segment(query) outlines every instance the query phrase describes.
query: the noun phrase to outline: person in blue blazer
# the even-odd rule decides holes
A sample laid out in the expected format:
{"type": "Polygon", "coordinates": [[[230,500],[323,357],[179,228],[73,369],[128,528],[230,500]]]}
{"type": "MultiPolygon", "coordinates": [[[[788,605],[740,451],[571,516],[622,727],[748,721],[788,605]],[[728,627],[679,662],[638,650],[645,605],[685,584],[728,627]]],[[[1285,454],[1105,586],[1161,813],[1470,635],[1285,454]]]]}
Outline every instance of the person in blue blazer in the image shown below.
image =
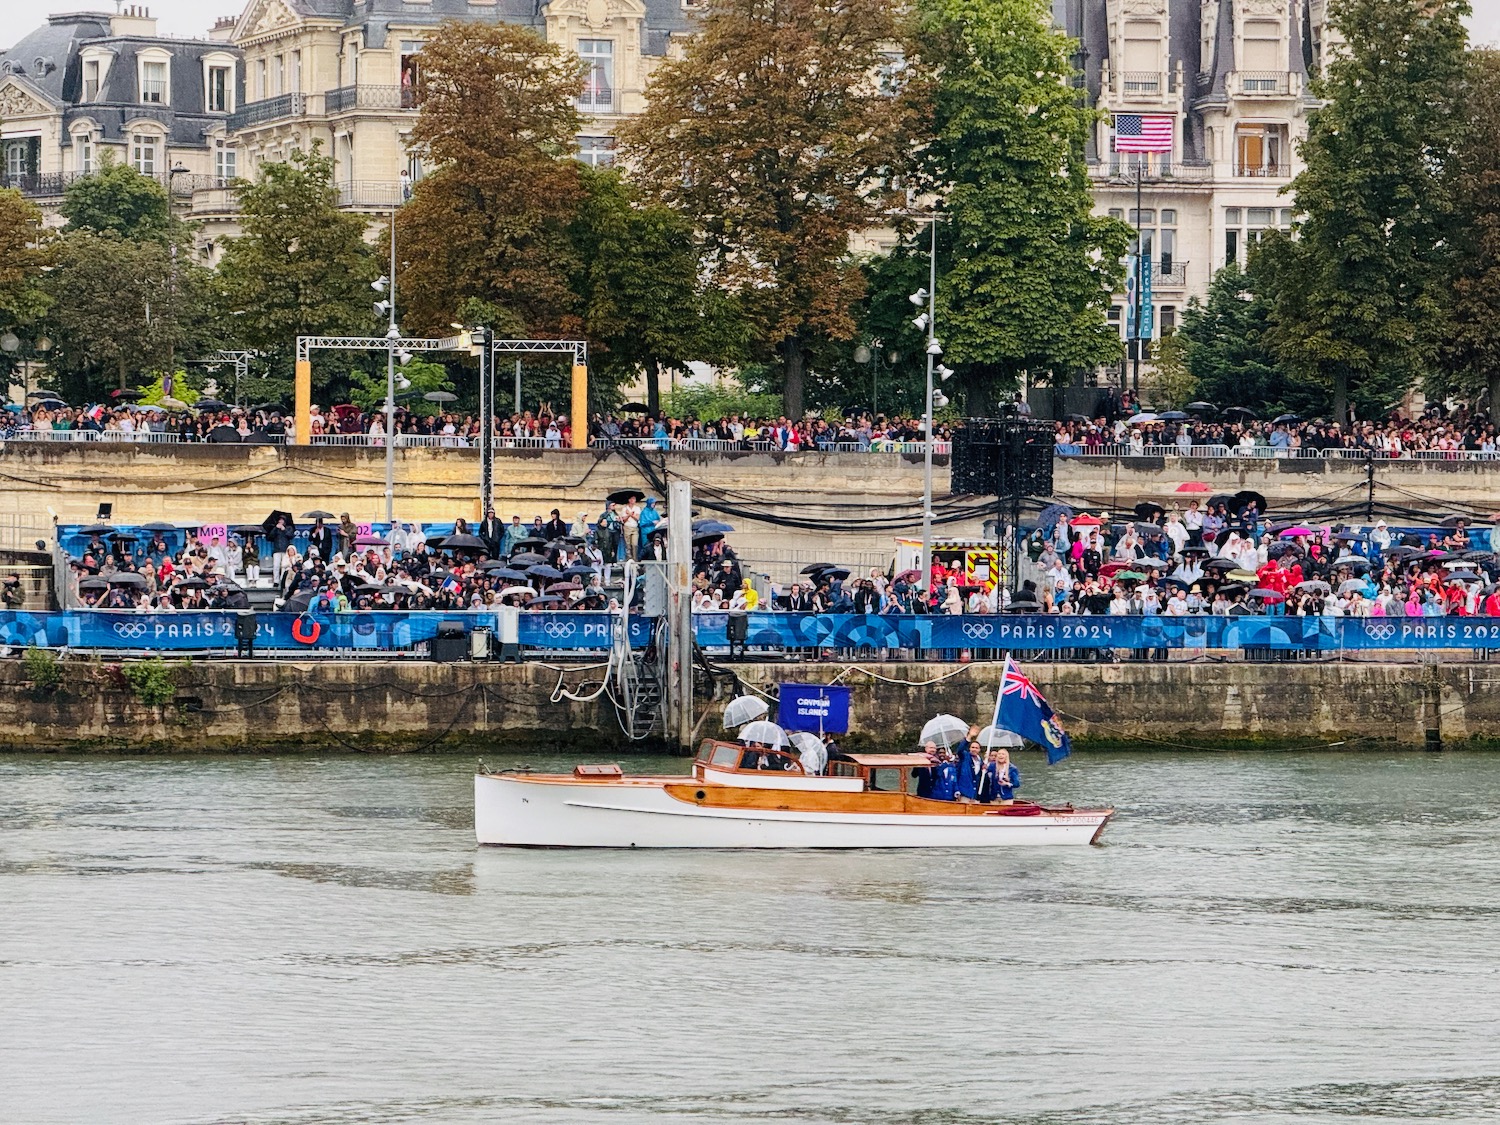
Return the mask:
{"type": "Polygon", "coordinates": [[[1021,785],[1021,776],[1018,767],[1011,763],[1006,748],[990,749],[980,780],[979,801],[986,803],[1012,800],[1021,785]]]}
{"type": "Polygon", "coordinates": [[[958,742],[955,747],[955,762],[957,774],[956,790],[958,798],[970,801],[978,801],[980,781],[984,766],[983,753],[977,742],[979,727],[971,725],[966,738],[958,742]]]}

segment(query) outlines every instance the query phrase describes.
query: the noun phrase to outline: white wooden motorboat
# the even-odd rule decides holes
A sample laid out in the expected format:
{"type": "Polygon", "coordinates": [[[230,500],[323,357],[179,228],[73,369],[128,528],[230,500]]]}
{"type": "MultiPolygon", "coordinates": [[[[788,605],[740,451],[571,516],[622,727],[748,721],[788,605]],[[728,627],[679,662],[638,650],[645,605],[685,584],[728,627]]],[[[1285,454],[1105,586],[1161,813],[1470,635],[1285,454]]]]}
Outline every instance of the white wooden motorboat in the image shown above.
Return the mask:
{"type": "Polygon", "coordinates": [[[618,766],[578,766],[572,774],[545,774],[522,771],[480,771],[475,777],[475,830],[479,844],[541,847],[674,848],[964,848],[1020,845],[1083,844],[1095,843],[1114,810],[1053,807],[1017,801],[986,804],[934,800],[916,796],[911,772],[930,763],[921,754],[841,754],[820,774],[804,773],[796,752],[750,748],[710,739],[702,744],[689,776],[626,776],[618,766]]]}

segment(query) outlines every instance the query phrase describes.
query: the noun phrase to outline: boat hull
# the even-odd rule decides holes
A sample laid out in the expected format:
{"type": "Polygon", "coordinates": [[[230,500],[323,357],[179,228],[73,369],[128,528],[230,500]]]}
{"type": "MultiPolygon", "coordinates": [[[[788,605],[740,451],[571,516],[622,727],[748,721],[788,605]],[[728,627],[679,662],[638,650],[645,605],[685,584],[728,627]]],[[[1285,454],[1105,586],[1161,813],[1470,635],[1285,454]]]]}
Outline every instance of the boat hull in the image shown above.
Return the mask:
{"type": "MultiPolygon", "coordinates": [[[[785,793],[786,807],[745,807],[713,803],[720,791],[687,778],[639,778],[601,782],[521,775],[475,775],[475,830],[479,844],[539,847],[774,849],[939,848],[1088,844],[1094,841],[1113,810],[1027,810],[1030,815],[1008,815],[1002,807],[981,806],[963,815],[844,808],[832,812],[808,807],[806,794],[785,793]]],[[[776,804],[776,790],[765,801],[776,804]]],[[[742,789],[732,799],[744,800],[742,789]]]]}

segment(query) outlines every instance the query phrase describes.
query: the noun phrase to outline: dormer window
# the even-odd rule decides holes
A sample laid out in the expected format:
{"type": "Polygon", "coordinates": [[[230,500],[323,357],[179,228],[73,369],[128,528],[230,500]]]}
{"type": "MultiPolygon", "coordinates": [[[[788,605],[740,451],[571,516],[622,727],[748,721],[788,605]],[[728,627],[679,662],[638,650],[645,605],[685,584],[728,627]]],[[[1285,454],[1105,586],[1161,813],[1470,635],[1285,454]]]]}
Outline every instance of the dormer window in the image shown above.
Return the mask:
{"type": "Polygon", "coordinates": [[[98,99],[101,85],[101,63],[97,60],[88,60],[83,63],[83,101],[92,102],[98,99]]]}
{"type": "Polygon", "coordinates": [[[145,62],[142,67],[141,93],[143,102],[153,104],[165,104],[167,99],[167,67],[165,63],[155,62],[145,62]]]}
{"type": "Polygon", "coordinates": [[[1280,26],[1276,22],[1267,20],[1250,20],[1245,23],[1242,53],[1242,70],[1250,74],[1262,76],[1263,80],[1269,80],[1285,72],[1286,66],[1282,54],[1282,38],[1280,26]]]}
{"type": "Polygon", "coordinates": [[[235,111],[236,61],[230,54],[214,53],[204,57],[202,64],[205,95],[205,109],[211,113],[230,113],[235,111]]]}

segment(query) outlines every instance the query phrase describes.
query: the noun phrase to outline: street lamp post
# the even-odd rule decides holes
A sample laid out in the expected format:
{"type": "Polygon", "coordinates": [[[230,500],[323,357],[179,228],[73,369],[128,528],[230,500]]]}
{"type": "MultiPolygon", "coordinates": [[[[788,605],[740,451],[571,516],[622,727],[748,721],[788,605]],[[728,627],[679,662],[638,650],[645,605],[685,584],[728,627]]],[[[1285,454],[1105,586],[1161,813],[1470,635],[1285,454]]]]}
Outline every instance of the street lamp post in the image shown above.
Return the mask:
{"type": "Polygon", "coordinates": [[[934,370],[937,357],[943,353],[935,331],[936,243],[937,215],[930,216],[929,285],[910,296],[911,303],[919,307],[925,303],[928,309],[914,320],[916,326],[926,330],[926,372],[923,423],[924,453],[924,475],[922,525],[921,578],[922,588],[930,594],[932,524],[934,516],[932,509],[933,473],[932,468],[933,442],[934,370]]]}
{"type": "Polygon", "coordinates": [[[394,458],[395,438],[394,423],[396,387],[395,372],[397,346],[400,336],[396,311],[396,212],[393,207],[390,222],[389,273],[387,278],[374,283],[377,290],[386,289],[386,298],[375,304],[376,311],[388,313],[388,329],[386,333],[388,359],[387,380],[387,394],[385,402],[385,506],[387,523],[394,523],[394,458]]]}

